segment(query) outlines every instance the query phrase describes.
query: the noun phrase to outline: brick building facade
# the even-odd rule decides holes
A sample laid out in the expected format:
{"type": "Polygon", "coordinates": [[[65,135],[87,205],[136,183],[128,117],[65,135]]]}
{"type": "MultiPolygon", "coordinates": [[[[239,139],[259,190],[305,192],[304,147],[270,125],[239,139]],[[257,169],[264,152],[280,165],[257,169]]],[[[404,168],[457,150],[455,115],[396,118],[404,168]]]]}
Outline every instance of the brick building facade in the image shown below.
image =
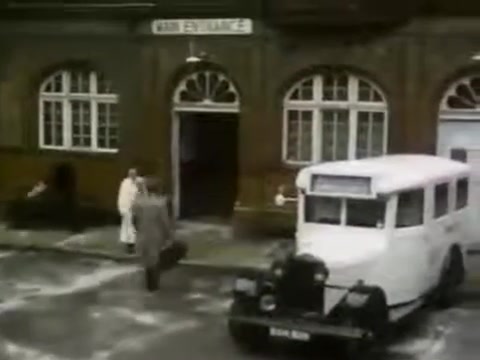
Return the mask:
{"type": "Polygon", "coordinates": [[[297,170],[308,163],[399,152],[463,153],[474,163],[480,136],[480,57],[480,5],[473,1],[404,1],[397,5],[375,0],[331,1],[213,0],[153,2],[89,1],[70,5],[21,0],[2,5],[0,23],[0,200],[8,200],[19,188],[31,186],[57,161],[69,161],[76,167],[81,195],[106,208],[114,209],[119,181],[131,164],[162,177],[174,201],[175,212],[179,217],[231,216],[237,223],[268,228],[291,227],[292,212],[275,209],[272,199],[279,184],[292,185],[297,170]],[[240,19],[228,23],[213,19],[240,19]],[[186,24],[176,19],[192,19],[186,24]],[[153,21],[171,19],[171,23],[153,21]]]}

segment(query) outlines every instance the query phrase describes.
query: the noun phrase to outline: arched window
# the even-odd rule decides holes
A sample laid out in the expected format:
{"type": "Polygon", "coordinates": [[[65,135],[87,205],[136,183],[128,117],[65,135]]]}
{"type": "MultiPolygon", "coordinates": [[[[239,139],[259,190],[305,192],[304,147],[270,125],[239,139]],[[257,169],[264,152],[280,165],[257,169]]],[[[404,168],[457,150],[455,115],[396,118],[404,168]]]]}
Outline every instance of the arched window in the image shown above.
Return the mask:
{"type": "Polygon", "coordinates": [[[296,164],[303,164],[315,162],[361,158],[385,154],[387,147],[388,107],[385,98],[379,88],[371,82],[363,78],[343,72],[327,72],[305,78],[294,85],[287,93],[284,100],[283,145],[283,158],[286,162],[296,164]]]}
{"type": "Polygon", "coordinates": [[[450,87],[445,94],[441,103],[440,110],[440,118],[448,120],[453,119],[473,119],[480,120],[480,74],[462,78],[454,83],[450,87]]]}
{"type": "Polygon", "coordinates": [[[202,70],[187,75],[179,84],[176,89],[174,96],[174,108],[178,111],[216,111],[214,110],[223,111],[238,112],[240,104],[239,94],[233,82],[224,74],[220,72],[212,70],[202,70]]]}
{"type": "Polygon", "coordinates": [[[86,70],[61,70],[48,77],[41,85],[39,99],[39,148],[78,151],[88,151],[109,152],[118,150],[119,138],[119,126],[117,106],[118,102],[118,97],[112,90],[111,82],[106,79],[102,73],[86,70]]]}

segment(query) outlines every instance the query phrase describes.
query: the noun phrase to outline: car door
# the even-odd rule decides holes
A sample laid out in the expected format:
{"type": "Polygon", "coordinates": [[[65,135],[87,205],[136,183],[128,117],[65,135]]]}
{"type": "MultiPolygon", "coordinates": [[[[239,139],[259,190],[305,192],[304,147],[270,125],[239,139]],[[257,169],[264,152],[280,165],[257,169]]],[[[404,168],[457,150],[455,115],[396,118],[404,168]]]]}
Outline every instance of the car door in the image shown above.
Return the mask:
{"type": "Polygon", "coordinates": [[[450,197],[450,190],[451,186],[450,182],[442,182],[434,185],[430,188],[429,204],[431,205],[428,217],[426,239],[429,249],[429,260],[431,280],[432,287],[438,281],[442,268],[444,262],[445,254],[455,230],[450,211],[449,201],[450,197]]]}

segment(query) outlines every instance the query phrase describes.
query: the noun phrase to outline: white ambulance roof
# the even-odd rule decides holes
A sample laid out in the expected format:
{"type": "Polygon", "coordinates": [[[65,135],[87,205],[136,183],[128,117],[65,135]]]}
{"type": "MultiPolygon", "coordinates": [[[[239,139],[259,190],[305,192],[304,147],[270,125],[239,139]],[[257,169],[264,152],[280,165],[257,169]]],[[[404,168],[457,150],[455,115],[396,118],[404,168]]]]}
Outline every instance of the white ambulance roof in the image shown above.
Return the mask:
{"type": "Polygon", "coordinates": [[[470,176],[470,165],[444,158],[430,155],[410,154],[402,154],[400,155],[387,155],[379,157],[356,160],[328,162],[310,166],[302,169],[298,174],[296,182],[297,187],[307,189],[310,185],[310,181],[311,175],[361,176],[371,177],[375,192],[379,194],[387,194],[404,190],[422,187],[430,183],[446,181],[454,177],[470,176]]]}

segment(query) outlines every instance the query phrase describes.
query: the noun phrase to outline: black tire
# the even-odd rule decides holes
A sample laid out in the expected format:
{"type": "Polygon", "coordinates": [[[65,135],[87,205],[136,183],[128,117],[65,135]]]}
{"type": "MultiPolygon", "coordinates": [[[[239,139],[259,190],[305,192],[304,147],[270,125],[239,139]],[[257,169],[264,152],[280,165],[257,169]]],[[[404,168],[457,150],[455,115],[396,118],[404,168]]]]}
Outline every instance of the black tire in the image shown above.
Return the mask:
{"type": "Polygon", "coordinates": [[[377,344],[374,339],[363,339],[355,340],[351,339],[353,340],[348,340],[346,347],[346,356],[348,360],[374,360],[381,359],[385,350],[377,344]]]}
{"type": "MultiPolygon", "coordinates": [[[[230,336],[238,347],[242,350],[248,352],[260,352],[266,350],[269,340],[268,329],[263,327],[240,323],[230,319],[228,321],[228,328],[230,336]]],[[[245,315],[245,311],[241,305],[234,301],[231,306],[229,314],[233,316],[245,315]]]]}
{"type": "Polygon", "coordinates": [[[435,304],[440,308],[444,309],[453,306],[458,300],[459,291],[458,291],[464,280],[464,274],[465,272],[462,254],[458,248],[453,248],[450,252],[443,270],[442,273],[439,284],[435,292],[435,304]]]}
{"type": "Polygon", "coordinates": [[[357,318],[349,319],[346,323],[351,326],[370,329],[373,336],[369,338],[347,340],[346,350],[348,359],[356,360],[371,359],[381,359],[384,355],[387,344],[390,337],[390,328],[388,308],[386,298],[384,292],[378,288],[371,294],[370,298],[361,311],[363,316],[357,318]]]}

